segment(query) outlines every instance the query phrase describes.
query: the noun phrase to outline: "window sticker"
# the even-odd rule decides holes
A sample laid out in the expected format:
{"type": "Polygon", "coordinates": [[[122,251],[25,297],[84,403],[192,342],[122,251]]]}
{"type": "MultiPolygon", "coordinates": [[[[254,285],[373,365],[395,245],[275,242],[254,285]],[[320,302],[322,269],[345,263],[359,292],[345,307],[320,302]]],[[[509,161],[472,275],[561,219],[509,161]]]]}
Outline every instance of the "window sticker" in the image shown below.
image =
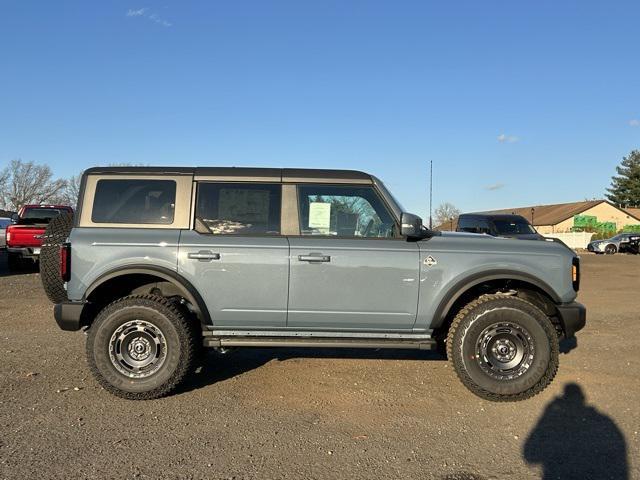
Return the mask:
{"type": "Polygon", "coordinates": [[[328,234],[330,230],[331,207],[331,203],[317,202],[311,202],[309,206],[309,228],[314,229],[323,234],[328,234]]]}

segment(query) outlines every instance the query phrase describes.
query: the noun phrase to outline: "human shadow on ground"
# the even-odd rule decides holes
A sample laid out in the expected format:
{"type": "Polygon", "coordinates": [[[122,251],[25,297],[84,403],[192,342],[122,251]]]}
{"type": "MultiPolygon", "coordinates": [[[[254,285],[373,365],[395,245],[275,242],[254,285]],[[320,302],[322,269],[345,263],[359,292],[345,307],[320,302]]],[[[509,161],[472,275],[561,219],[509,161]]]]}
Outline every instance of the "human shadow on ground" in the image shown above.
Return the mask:
{"type": "Polygon", "coordinates": [[[273,360],[284,361],[292,359],[307,358],[394,360],[446,360],[443,356],[434,351],[381,349],[356,349],[347,348],[341,349],[317,348],[240,348],[225,354],[221,354],[208,348],[204,351],[197,370],[183,384],[176,393],[184,393],[224,381],[258,368],[273,360]]]}
{"type": "Polygon", "coordinates": [[[586,404],[583,389],[577,383],[568,383],[565,387],[562,395],[557,397],[548,405],[523,446],[523,457],[527,463],[542,466],[544,480],[571,479],[629,479],[626,442],[622,432],[611,418],[594,407],[586,404]]]}

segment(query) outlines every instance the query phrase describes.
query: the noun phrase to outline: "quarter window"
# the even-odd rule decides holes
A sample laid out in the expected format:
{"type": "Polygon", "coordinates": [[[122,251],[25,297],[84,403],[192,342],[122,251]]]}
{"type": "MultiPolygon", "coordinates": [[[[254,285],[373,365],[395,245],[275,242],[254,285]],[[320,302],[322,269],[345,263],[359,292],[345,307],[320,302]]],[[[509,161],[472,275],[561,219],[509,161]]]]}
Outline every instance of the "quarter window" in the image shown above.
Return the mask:
{"type": "Polygon", "coordinates": [[[176,191],[176,182],[168,180],[102,179],[97,182],[92,211],[92,223],[147,224],[172,224],[174,218],[176,191]]]}
{"type": "Polygon", "coordinates": [[[271,235],[280,235],[281,185],[277,184],[216,183],[199,183],[198,188],[196,214],[196,230],[202,233],[220,234],[271,235]]]}
{"type": "Polygon", "coordinates": [[[396,223],[375,191],[372,187],[319,185],[300,185],[298,192],[301,235],[317,235],[364,238],[390,238],[396,236],[396,223]]]}

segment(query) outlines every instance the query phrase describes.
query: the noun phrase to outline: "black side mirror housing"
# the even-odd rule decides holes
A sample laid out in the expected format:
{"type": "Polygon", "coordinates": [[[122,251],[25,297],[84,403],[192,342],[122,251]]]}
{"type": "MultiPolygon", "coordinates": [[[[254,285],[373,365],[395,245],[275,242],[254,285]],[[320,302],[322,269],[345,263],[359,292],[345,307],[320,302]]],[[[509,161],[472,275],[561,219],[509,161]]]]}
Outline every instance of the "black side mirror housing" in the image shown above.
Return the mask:
{"type": "Polygon", "coordinates": [[[403,212],[401,216],[401,235],[408,238],[423,237],[425,231],[422,225],[422,220],[419,216],[409,213],[403,212]]]}
{"type": "Polygon", "coordinates": [[[14,224],[19,222],[20,218],[19,214],[17,213],[15,213],[11,215],[11,220],[14,224]]]}

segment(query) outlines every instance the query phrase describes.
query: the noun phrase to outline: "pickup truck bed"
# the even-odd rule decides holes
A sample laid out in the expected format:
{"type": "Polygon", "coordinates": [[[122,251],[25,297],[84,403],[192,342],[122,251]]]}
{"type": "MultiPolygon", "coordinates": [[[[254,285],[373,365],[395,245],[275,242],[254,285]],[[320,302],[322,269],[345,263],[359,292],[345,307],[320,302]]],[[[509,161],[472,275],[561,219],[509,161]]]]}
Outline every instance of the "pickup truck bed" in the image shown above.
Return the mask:
{"type": "Polygon", "coordinates": [[[61,213],[73,213],[72,208],[67,206],[43,205],[26,205],[20,210],[18,223],[7,227],[6,240],[6,244],[8,253],[9,269],[18,268],[22,260],[30,260],[34,261],[38,259],[43,241],[43,237],[50,220],[61,213]]]}

